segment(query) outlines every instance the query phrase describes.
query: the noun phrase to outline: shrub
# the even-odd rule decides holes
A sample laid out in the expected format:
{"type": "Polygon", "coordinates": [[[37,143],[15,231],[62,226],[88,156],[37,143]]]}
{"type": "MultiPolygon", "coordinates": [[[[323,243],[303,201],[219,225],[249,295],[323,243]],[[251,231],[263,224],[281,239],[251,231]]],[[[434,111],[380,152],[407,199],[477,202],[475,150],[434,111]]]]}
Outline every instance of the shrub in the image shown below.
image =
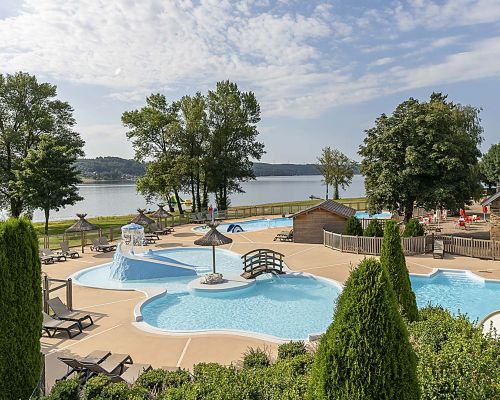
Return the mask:
{"type": "Polygon", "coordinates": [[[358,267],[351,274],[341,295],[338,300],[333,322],[321,340],[312,369],[308,393],[309,399],[333,399],[337,400],[352,399],[391,399],[406,400],[419,398],[419,387],[416,374],[416,358],[408,340],[408,334],[403,320],[398,310],[396,298],[385,269],[373,257],[362,261],[358,267]]]}
{"type": "Polygon", "coordinates": [[[45,398],[48,400],[79,400],[79,383],[77,379],[70,379],[66,380],[62,380],[55,383],[51,390],[50,395],[45,398]]]}
{"type": "Polygon", "coordinates": [[[368,225],[362,234],[366,237],[382,237],[384,233],[384,232],[380,223],[375,219],[371,219],[368,225]]]}
{"type": "Polygon", "coordinates": [[[500,399],[500,341],[489,335],[483,335],[482,330],[476,327],[464,316],[452,317],[449,312],[441,308],[430,307],[420,310],[419,321],[409,324],[410,337],[418,357],[418,364],[417,369],[420,380],[422,399],[456,399],[461,400],[500,399]]]}
{"type": "Polygon", "coordinates": [[[103,387],[101,394],[98,398],[100,400],[128,400],[130,391],[127,384],[124,382],[120,382],[116,383],[111,383],[103,387]]]}
{"type": "Polygon", "coordinates": [[[135,385],[144,388],[153,393],[157,393],[163,390],[164,382],[166,375],[166,371],[162,369],[153,369],[142,373],[138,378],[135,385]]]}
{"type": "Polygon", "coordinates": [[[110,384],[109,378],[104,375],[100,374],[96,376],[89,379],[85,384],[82,391],[83,395],[83,400],[102,400],[102,394],[106,386],[110,384]]]}
{"type": "Polygon", "coordinates": [[[292,358],[297,356],[306,354],[307,352],[304,341],[290,341],[292,342],[282,344],[278,346],[278,360],[292,358]]]}
{"type": "Polygon", "coordinates": [[[415,321],[418,317],[418,310],[415,295],[412,290],[408,271],[406,264],[397,222],[390,220],[385,223],[384,236],[381,249],[380,263],[387,271],[394,290],[396,294],[396,296],[402,316],[409,321],[415,321]]]}
{"type": "Polygon", "coordinates": [[[269,356],[266,351],[259,348],[250,348],[244,353],[243,362],[243,368],[256,368],[267,367],[270,365],[270,361],[269,356]]]}
{"type": "Polygon", "coordinates": [[[424,234],[424,230],[422,226],[416,218],[412,218],[414,219],[411,219],[406,223],[405,228],[403,234],[404,237],[412,237],[423,236],[424,234]]]}
{"type": "Polygon", "coordinates": [[[345,234],[347,235],[358,236],[362,236],[363,234],[363,230],[361,224],[361,223],[358,218],[352,216],[347,219],[345,229],[345,234]]]}
{"type": "Polygon", "coordinates": [[[37,385],[40,377],[41,368],[40,339],[42,323],[41,266],[38,254],[38,240],[34,229],[29,221],[22,219],[11,219],[5,222],[0,222],[0,299],[1,318],[0,329],[0,400],[23,399],[28,399],[37,385]]]}
{"type": "Polygon", "coordinates": [[[165,376],[163,381],[164,383],[164,387],[170,388],[175,387],[180,387],[186,384],[191,382],[191,376],[188,371],[179,369],[175,371],[166,371],[165,376]]]}

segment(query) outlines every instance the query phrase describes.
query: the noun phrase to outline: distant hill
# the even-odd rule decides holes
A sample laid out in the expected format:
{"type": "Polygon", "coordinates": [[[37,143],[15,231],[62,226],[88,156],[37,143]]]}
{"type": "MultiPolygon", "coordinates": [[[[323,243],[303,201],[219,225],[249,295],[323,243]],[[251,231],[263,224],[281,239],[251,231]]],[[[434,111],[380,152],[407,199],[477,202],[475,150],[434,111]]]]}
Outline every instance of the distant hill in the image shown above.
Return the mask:
{"type": "MultiPolygon", "coordinates": [[[[81,171],[81,175],[83,179],[104,180],[134,180],[144,174],[145,170],[145,165],[132,160],[115,157],[98,157],[94,159],[78,159],[75,166],[81,171]]],[[[315,164],[280,164],[260,163],[258,162],[253,164],[256,177],[267,176],[285,176],[308,175],[321,175],[315,164]]],[[[358,174],[360,170],[356,169],[355,173],[358,174]]]]}

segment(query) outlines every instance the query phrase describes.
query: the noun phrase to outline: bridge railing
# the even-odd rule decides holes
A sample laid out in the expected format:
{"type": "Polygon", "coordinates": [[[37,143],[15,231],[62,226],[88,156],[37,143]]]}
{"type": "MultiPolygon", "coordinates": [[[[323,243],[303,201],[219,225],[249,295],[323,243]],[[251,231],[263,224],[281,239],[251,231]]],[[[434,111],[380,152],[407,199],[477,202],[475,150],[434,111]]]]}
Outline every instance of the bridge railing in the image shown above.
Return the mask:
{"type": "Polygon", "coordinates": [[[247,253],[242,256],[243,262],[244,267],[243,268],[244,272],[252,272],[257,269],[274,270],[278,269],[282,273],[284,266],[283,260],[284,256],[283,254],[270,249],[257,249],[251,251],[247,253]]]}

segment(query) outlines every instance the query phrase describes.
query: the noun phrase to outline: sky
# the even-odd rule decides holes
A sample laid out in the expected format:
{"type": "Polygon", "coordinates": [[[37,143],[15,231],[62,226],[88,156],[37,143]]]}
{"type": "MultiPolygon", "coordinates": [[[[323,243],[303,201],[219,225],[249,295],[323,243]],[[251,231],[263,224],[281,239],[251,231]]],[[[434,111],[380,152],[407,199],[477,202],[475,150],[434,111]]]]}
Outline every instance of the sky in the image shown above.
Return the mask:
{"type": "Polygon", "coordinates": [[[219,0],[177,1],[89,0],[67,1],[43,0],[0,0],[0,73],[28,72],[58,86],[58,98],[69,102],[75,110],[78,131],[86,142],[86,157],[113,155],[132,159],[133,151],[119,118],[124,111],[141,108],[148,94],[161,92],[171,101],[198,91],[204,93],[215,87],[216,81],[228,79],[237,83],[241,90],[254,92],[261,106],[260,139],[267,147],[262,162],[314,163],[323,147],[330,146],[359,161],[357,152],[365,134],[380,114],[391,113],[399,103],[411,97],[424,100],[434,91],[446,93],[453,102],[480,107],[484,135],[483,152],[500,139],[500,0],[353,0],[349,1],[257,0],[227,1],[219,0]]]}

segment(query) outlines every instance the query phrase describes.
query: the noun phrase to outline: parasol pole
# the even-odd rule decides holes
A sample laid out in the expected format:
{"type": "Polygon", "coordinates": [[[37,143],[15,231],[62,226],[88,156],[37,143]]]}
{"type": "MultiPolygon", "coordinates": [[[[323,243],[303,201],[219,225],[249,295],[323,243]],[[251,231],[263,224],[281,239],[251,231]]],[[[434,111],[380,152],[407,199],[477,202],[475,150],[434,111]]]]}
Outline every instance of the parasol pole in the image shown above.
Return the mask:
{"type": "Polygon", "coordinates": [[[81,231],[81,239],[82,253],[84,253],[85,242],[84,235],[84,231],[81,231]]]}
{"type": "Polygon", "coordinates": [[[213,271],[214,275],[216,273],[215,258],[215,246],[212,246],[213,252],[212,257],[213,255],[212,259],[213,257],[213,271]]]}

